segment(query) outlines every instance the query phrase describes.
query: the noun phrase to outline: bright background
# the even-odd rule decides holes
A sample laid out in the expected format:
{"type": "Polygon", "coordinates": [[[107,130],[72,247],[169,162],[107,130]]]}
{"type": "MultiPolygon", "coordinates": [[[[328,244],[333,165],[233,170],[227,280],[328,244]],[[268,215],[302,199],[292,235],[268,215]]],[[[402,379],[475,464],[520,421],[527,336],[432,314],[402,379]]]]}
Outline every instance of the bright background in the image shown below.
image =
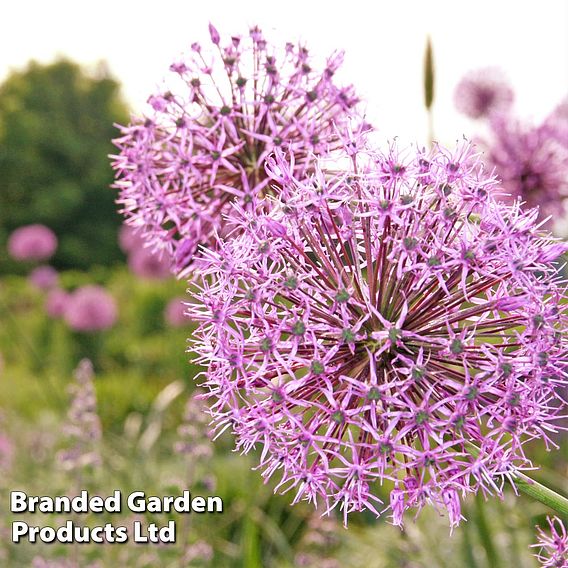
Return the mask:
{"type": "Polygon", "coordinates": [[[527,1],[452,1],[342,2],[311,2],[304,0],[288,0],[284,2],[250,1],[216,1],[204,2],[165,0],[156,2],[125,0],[101,0],[91,3],[68,0],[33,1],[20,0],[3,7],[0,23],[0,81],[11,69],[21,67],[31,58],[47,63],[60,53],[82,63],[94,64],[101,59],[108,61],[111,72],[124,84],[124,94],[135,111],[139,111],[167,71],[169,64],[195,40],[207,41],[207,23],[212,21],[222,34],[246,33],[248,26],[257,23],[263,28],[268,39],[282,42],[303,39],[314,54],[323,56],[339,47],[347,52],[342,78],[356,84],[359,93],[368,101],[368,117],[388,139],[397,136],[408,142],[426,140],[426,123],[422,103],[422,60],[427,33],[432,35],[436,67],[435,131],[437,139],[448,144],[470,133],[470,124],[453,109],[453,88],[465,72],[478,67],[497,66],[504,69],[517,95],[517,109],[520,116],[543,118],[568,93],[568,4],[567,0],[527,1]]]}

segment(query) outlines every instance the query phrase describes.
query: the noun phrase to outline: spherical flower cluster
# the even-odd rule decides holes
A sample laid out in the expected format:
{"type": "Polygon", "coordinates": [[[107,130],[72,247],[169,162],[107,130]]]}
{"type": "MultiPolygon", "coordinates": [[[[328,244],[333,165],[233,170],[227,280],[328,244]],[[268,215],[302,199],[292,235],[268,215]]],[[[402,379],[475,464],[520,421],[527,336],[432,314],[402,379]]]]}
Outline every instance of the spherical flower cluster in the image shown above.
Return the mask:
{"type": "Polygon", "coordinates": [[[164,318],[167,324],[173,327],[180,327],[188,324],[189,320],[185,314],[185,306],[184,304],[185,298],[178,297],[180,298],[175,298],[169,301],[164,311],[164,318]]]}
{"type": "Polygon", "coordinates": [[[513,103],[514,95],[512,89],[500,70],[496,68],[486,68],[473,71],[464,76],[456,88],[454,95],[454,101],[457,109],[468,117],[476,119],[489,117],[492,113],[507,111],[513,103]]]}
{"type": "Polygon", "coordinates": [[[201,278],[192,292],[187,313],[200,323],[190,347],[207,368],[203,374],[217,431],[231,430],[236,436],[237,448],[245,452],[261,446],[260,464],[264,477],[279,476],[278,490],[296,490],[295,501],[323,499],[328,511],[338,506],[345,513],[366,509],[381,514],[378,486],[390,487],[390,508],[394,524],[401,525],[404,511],[430,503],[447,513],[452,527],[460,523],[460,497],[472,491],[500,493],[503,478],[530,464],[523,451],[523,443],[539,437],[552,447],[548,434],[556,431],[556,387],[565,382],[567,354],[565,296],[552,262],[568,248],[537,229],[535,211],[523,211],[517,203],[510,207],[494,198],[498,188],[466,143],[452,152],[439,148],[405,157],[393,146],[388,153],[352,151],[353,169],[346,173],[317,172],[310,181],[298,182],[288,160],[280,153],[270,165],[271,175],[282,190],[270,213],[238,211],[233,217],[236,237],[207,252],[199,262],[201,278]]]}
{"type": "Polygon", "coordinates": [[[132,273],[142,278],[157,280],[166,279],[171,276],[170,268],[171,264],[166,254],[154,252],[147,248],[139,248],[130,252],[128,256],[128,266],[132,273]]]}
{"type": "Polygon", "coordinates": [[[536,127],[530,126],[509,117],[501,115],[496,115],[491,118],[491,138],[484,143],[485,147],[486,161],[489,167],[494,167],[496,173],[501,180],[504,188],[513,198],[520,198],[530,207],[540,207],[540,220],[552,215],[552,220],[559,218],[565,213],[565,199],[568,195],[568,139],[564,142],[558,135],[558,131],[548,121],[536,127]]]}
{"type": "Polygon", "coordinates": [[[531,546],[540,548],[540,552],[536,555],[538,560],[541,564],[542,568],[568,568],[568,533],[562,521],[557,517],[547,517],[547,521],[550,529],[546,531],[537,526],[537,534],[539,542],[531,546]]]}
{"type": "Polygon", "coordinates": [[[54,288],[58,283],[58,272],[52,267],[48,265],[43,265],[35,268],[29,275],[29,280],[32,285],[41,290],[48,290],[54,288]]]}
{"type": "Polygon", "coordinates": [[[77,289],[71,294],[67,305],[64,310],[64,318],[69,327],[76,331],[85,332],[99,331],[112,327],[117,319],[117,308],[115,300],[105,289],[100,286],[94,285],[86,285],[77,289]]]}
{"type": "Polygon", "coordinates": [[[282,51],[271,46],[257,27],[252,28],[248,37],[233,36],[223,44],[217,30],[210,25],[212,52],[194,43],[189,59],[171,64],[174,86],[148,98],[151,109],[148,116],[120,129],[122,136],[114,141],[120,152],[113,159],[120,205],[128,223],[140,230],[153,249],[165,249],[175,260],[175,272],[187,273],[199,245],[211,246],[216,231],[222,231],[222,217],[230,208],[230,202],[236,199],[246,208],[272,189],[264,168],[266,157],[277,147],[291,148],[295,154],[294,175],[302,177],[310,168],[312,154],[325,154],[338,146],[337,130],[349,121],[357,101],[351,87],[339,88],[332,78],[342,62],[342,53],[333,54],[322,71],[316,71],[305,46],[288,43],[282,51]]]}
{"type": "Polygon", "coordinates": [[[11,257],[19,261],[41,261],[50,258],[54,253],[57,247],[57,239],[52,230],[42,224],[33,224],[20,227],[11,233],[8,243],[8,251],[11,257]]]}
{"type": "Polygon", "coordinates": [[[136,250],[144,246],[144,240],[139,233],[132,227],[123,223],[120,228],[118,235],[118,242],[119,246],[124,253],[127,254],[136,250]]]}
{"type": "Polygon", "coordinates": [[[62,318],[70,299],[70,294],[63,290],[55,287],[54,289],[50,290],[45,301],[45,309],[48,316],[54,319],[62,318]]]}

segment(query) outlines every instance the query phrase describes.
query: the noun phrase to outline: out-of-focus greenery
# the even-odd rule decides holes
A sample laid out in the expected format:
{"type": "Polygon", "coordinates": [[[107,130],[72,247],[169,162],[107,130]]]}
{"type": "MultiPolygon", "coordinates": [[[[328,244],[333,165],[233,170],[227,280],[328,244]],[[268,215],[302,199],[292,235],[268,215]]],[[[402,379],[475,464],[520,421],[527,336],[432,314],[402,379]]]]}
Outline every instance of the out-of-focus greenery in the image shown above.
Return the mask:
{"type": "MultiPolygon", "coordinates": [[[[0,246],[2,250],[10,232],[19,226],[32,223],[42,223],[53,229],[61,242],[53,262],[58,268],[86,268],[96,264],[109,265],[122,258],[117,242],[116,235],[120,220],[114,203],[115,192],[108,187],[114,179],[107,155],[113,151],[111,140],[118,133],[112,123],[127,121],[128,111],[120,95],[118,82],[111,78],[103,63],[93,72],[89,72],[69,60],[60,60],[48,65],[31,62],[25,70],[13,72],[0,87],[0,246]]],[[[0,273],[22,271],[2,253],[0,259],[0,273]]]]}
{"type": "MultiPolygon", "coordinates": [[[[171,517],[177,521],[178,539],[176,545],[48,545],[10,544],[10,521],[23,517],[33,525],[62,524],[68,516],[18,515],[3,512],[0,518],[0,566],[27,566],[34,557],[75,561],[81,567],[98,560],[103,567],[187,566],[292,568],[296,566],[390,568],[501,568],[534,568],[536,564],[528,545],[535,541],[534,527],[550,510],[507,489],[505,500],[468,498],[464,510],[466,520],[450,536],[447,519],[427,506],[414,522],[409,514],[404,532],[390,525],[386,514],[378,520],[368,513],[351,515],[348,529],[343,529],[340,514],[334,510],[331,526],[324,531],[312,527],[319,522],[310,504],[290,505],[294,492],[281,496],[272,494],[276,482],[262,483],[260,472],[251,470],[259,456],[241,456],[231,451],[232,439],[226,434],[214,443],[214,455],[199,462],[172,452],[185,401],[195,387],[193,379],[199,368],[189,363],[184,347],[193,327],[169,328],[162,319],[163,309],[170,298],[183,294],[185,283],[176,281],[152,282],[139,280],[123,269],[98,268],[88,273],[73,271],[62,273],[61,283],[67,290],[87,282],[104,284],[118,300],[121,316],[113,329],[92,335],[81,335],[70,331],[63,322],[49,320],[43,310],[44,295],[31,287],[22,277],[12,276],[0,279],[0,350],[5,364],[0,376],[0,433],[14,442],[11,466],[0,465],[0,503],[7,503],[9,490],[22,489],[33,495],[77,494],[82,488],[106,497],[118,488],[125,494],[138,489],[154,495],[173,495],[188,487],[194,494],[222,496],[225,509],[223,514],[200,515],[160,514],[81,515],[77,520],[81,525],[129,525],[134,519],[165,524],[171,517]],[[98,407],[103,429],[100,469],[72,473],[64,471],[58,463],[56,451],[62,447],[72,370],[84,355],[93,358],[98,407]],[[211,545],[212,558],[188,561],[183,558],[197,542],[211,545]],[[165,406],[156,403],[171,383],[180,383],[185,389],[165,406]]],[[[568,462],[562,452],[545,453],[536,443],[532,453],[542,470],[534,476],[559,489],[554,470],[565,476],[568,462]]]]}

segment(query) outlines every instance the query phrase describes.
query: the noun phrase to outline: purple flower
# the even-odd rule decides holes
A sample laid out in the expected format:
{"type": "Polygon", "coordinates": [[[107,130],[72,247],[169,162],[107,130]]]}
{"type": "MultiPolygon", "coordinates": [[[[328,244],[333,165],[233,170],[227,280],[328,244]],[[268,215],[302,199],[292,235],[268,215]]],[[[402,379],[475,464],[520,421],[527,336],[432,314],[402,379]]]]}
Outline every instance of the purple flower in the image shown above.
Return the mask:
{"type": "Polygon", "coordinates": [[[52,267],[48,265],[43,265],[35,268],[28,277],[31,284],[41,290],[48,290],[55,287],[58,282],[58,272],[52,267]]]}
{"type": "Polygon", "coordinates": [[[127,254],[144,246],[144,240],[140,234],[132,227],[128,225],[123,224],[119,230],[118,239],[119,245],[122,251],[127,254]]]}
{"type": "Polygon", "coordinates": [[[20,227],[11,233],[8,243],[8,252],[15,260],[22,261],[39,261],[48,259],[53,255],[57,247],[57,239],[52,230],[42,224],[33,224],[20,227]]]}
{"type": "Polygon", "coordinates": [[[547,517],[547,521],[550,529],[546,531],[537,525],[537,531],[538,543],[531,546],[541,548],[536,557],[541,564],[542,568],[568,568],[568,533],[561,519],[557,517],[547,517]]]}
{"type": "Polygon", "coordinates": [[[491,137],[483,143],[486,150],[486,161],[489,166],[495,168],[495,172],[502,181],[503,188],[514,198],[520,198],[530,207],[540,207],[540,219],[552,216],[552,220],[560,218],[565,212],[565,199],[568,195],[568,144],[560,140],[555,129],[546,122],[537,127],[525,125],[511,117],[495,114],[491,119],[491,137]]]}
{"type": "Polygon", "coordinates": [[[249,209],[256,200],[275,190],[265,171],[265,158],[277,147],[292,149],[296,158],[292,174],[300,178],[310,171],[313,154],[324,154],[338,148],[339,140],[336,128],[344,126],[355,114],[353,110],[357,102],[352,87],[340,88],[334,82],[333,75],[342,62],[342,53],[331,54],[323,71],[315,71],[306,47],[287,44],[283,51],[270,46],[258,28],[252,28],[248,37],[235,36],[223,43],[215,27],[210,26],[212,50],[202,50],[198,44],[192,45],[192,54],[185,60],[172,65],[172,88],[149,97],[149,115],[121,129],[122,136],[114,141],[120,152],[113,159],[120,205],[128,223],[138,226],[153,249],[165,249],[175,260],[177,273],[187,271],[200,245],[211,246],[216,232],[223,232],[223,215],[230,210],[230,202],[236,200],[249,209]]]}
{"type": "Polygon", "coordinates": [[[504,77],[502,71],[497,68],[485,68],[472,71],[465,75],[457,86],[454,95],[454,101],[457,109],[468,117],[476,119],[485,118],[497,111],[506,111],[511,107],[514,97],[512,89],[504,77]]]}
{"type": "Polygon", "coordinates": [[[71,295],[62,289],[56,288],[50,290],[45,301],[45,309],[48,316],[54,319],[62,318],[64,314],[71,295]]]}
{"type": "Polygon", "coordinates": [[[189,321],[185,314],[185,298],[175,298],[169,301],[164,311],[164,318],[167,324],[173,327],[179,327],[187,325],[189,321]]]}
{"type": "Polygon", "coordinates": [[[139,248],[130,252],[128,259],[128,265],[131,271],[138,276],[147,279],[165,279],[171,276],[170,267],[171,263],[166,254],[154,252],[147,248],[139,248]]]}
{"type": "Polygon", "coordinates": [[[245,452],[260,445],[260,464],[264,477],[279,476],[278,490],[295,490],[295,500],[322,501],[328,511],[339,506],[346,519],[348,512],[367,509],[379,515],[381,509],[377,486],[390,486],[393,523],[401,525],[404,511],[430,503],[447,513],[452,528],[460,522],[460,498],[473,491],[501,493],[500,478],[531,465],[523,450],[524,442],[538,438],[553,446],[548,434],[556,431],[556,388],[566,382],[567,322],[564,291],[550,257],[555,241],[536,226],[536,213],[496,201],[497,186],[466,143],[451,151],[441,148],[416,152],[407,159],[393,146],[388,153],[357,151],[352,171],[336,174],[320,170],[308,181],[294,181],[286,157],[278,153],[269,168],[283,188],[270,213],[237,209],[232,221],[240,235],[206,252],[199,262],[200,279],[192,292],[187,314],[200,323],[191,346],[207,369],[205,375],[217,434],[228,429],[236,435],[238,449],[245,452]]]}
{"type": "Polygon", "coordinates": [[[113,326],[117,317],[117,307],[114,299],[105,289],[100,286],[94,285],[86,285],[75,290],[71,295],[64,312],[64,317],[67,324],[74,330],[83,332],[87,332],[103,330],[113,326]]]}
{"type": "Polygon", "coordinates": [[[65,426],[65,431],[69,439],[67,448],[59,452],[57,457],[63,469],[69,471],[83,469],[88,466],[99,466],[101,461],[99,446],[102,436],[101,422],[97,410],[96,392],[94,385],[94,375],[92,363],[89,359],[81,359],[74,373],[75,381],[70,387],[71,401],[65,426]]]}

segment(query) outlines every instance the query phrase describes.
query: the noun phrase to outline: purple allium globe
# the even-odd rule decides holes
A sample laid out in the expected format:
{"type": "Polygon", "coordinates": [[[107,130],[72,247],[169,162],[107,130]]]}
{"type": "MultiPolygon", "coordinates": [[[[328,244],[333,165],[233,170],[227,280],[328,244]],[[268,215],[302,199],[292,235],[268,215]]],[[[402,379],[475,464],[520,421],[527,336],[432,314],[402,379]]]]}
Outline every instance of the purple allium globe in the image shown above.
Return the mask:
{"type": "Polygon", "coordinates": [[[243,212],[233,216],[236,236],[205,252],[198,265],[202,277],[192,289],[187,315],[200,323],[190,347],[207,368],[203,374],[217,431],[232,430],[242,452],[261,446],[260,465],[264,477],[279,476],[278,490],[296,490],[295,501],[323,499],[327,511],[339,506],[346,518],[350,511],[367,509],[380,514],[379,485],[389,485],[392,522],[402,525],[403,511],[430,503],[447,513],[452,527],[460,523],[460,498],[473,491],[500,493],[502,479],[531,464],[522,451],[525,442],[539,437],[552,447],[548,434],[556,431],[555,387],[565,382],[567,350],[563,283],[558,280],[552,262],[568,248],[537,229],[535,212],[500,203],[492,195],[498,190],[467,143],[452,152],[440,148],[403,157],[393,145],[389,153],[351,151],[354,166],[348,174],[317,173],[309,182],[297,183],[288,161],[279,153],[269,167],[282,192],[270,212],[243,212]]]}
{"type": "Polygon", "coordinates": [[[97,285],[86,285],[77,289],[71,294],[64,313],[64,319],[71,329],[82,332],[93,332],[107,329],[113,326],[117,318],[117,307],[113,296],[102,287],[97,285]]]}
{"type": "Polygon", "coordinates": [[[154,249],[165,249],[175,260],[175,271],[186,275],[199,245],[212,246],[215,232],[221,230],[222,216],[230,210],[230,202],[236,199],[246,208],[273,189],[265,172],[265,158],[277,147],[291,148],[295,154],[294,176],[301,177],[310,170],[313,154],[324,154],[338,147],[337,127],[343,128],[355,114],[356,97],[351,86],[344,88],[336,86],[333,77],[343,58],[341,53],[332,54],[322,72],[315,70],[307,49],[301,45],[287,44],[281,51],[270,45],[257,27],[252,28],[248,37],[234,36],[222,43],[215,28],[210,26],[212,51],[193,43],[190,58],[171,65],[174,86],[148,98],[151,109],[148,116],[121,128],[122,136],[113,141],[120,151],[113,159],[120,205],[128,223],[137,228],[154,249]]]}
{"type": "Polygon", "coordinates": [[[520,198],[530,207],[540,207],[540,220],[552,215],[552,221],[561,217],[565,214],[565,199],[568,195],[568,140],[562,141],[557,130],[548,121],[537,127],[530,126],[505,115],[494,115],[491,119],[491,138],[484,143],[487,165],[495,168],[495,172],[502,181],[503,188],[514,198],[520,198]]]}
{"type": "Polygon", "coordinates": [[[504,77],[502,71],[497,68],[485,68],[472,71],[464,76],[455,89],[454,100],[456,108],[465,115],[475,119],[489,117],[492,113],[507,111],[513,103],[514,95],[511,87],[504,77]]]}
{"type": "Polygon", "coordinates": [[[133,251],[144,247],[144,240],[136,230],[132,227],[123,223],[120,228],[118,235],[118,240],[119,246],[124,253],[127,254],[133,251]]]}
{"type": "Polygon", "coordinates": [[[130,252],[128,258],[128,266],[132,273],[142,278],[157,280],[166,279],[171,277],[171,263],[166,254],[157,252],[153,252],[147,248],[139,248],[130,252]]]}
{"type": "Polygon", "coordinates": [[[536,556],[542,568],[568,568],[568,531],[559,517],[547,517],[548,529],[547,531],[537,525],[537,531],[538,543],[532,546],[541,549],[536,556]]]}
{"type": "Polygon", "coordinates": [[[186,308],[184,303],[186,298],[175,298],[169,301],[164,311],[164,318],[167,324],[173,327],[181,327],[187,325],[189,321],[185,314],[186,308]]]}
{"type": "Polygon", "coordinates": [[[57,239],[52,230],[45,226],[40,224],[33,224],[20,227],[11,233],[8,243],[8,251],[11,257],[19,261],[40,261],[49,259],[54,253],[57,247],[57,239]]]}
{"type": "Polygon", "coordinates": [[[55,287],[58,283],[59,278],[58,273],[54,268],[48,265],[43,265],[35,268],[29,275],[29,281],[32,285],[41,290],[48,290],[55,287]]]}
{"type": "Polygon", "coordinates": [[[50,290],[45,301],[45,309],[48,316],[54,319],[58,319],[63,317],[71,295],[63,289],[55,288],[50,290]]]}

